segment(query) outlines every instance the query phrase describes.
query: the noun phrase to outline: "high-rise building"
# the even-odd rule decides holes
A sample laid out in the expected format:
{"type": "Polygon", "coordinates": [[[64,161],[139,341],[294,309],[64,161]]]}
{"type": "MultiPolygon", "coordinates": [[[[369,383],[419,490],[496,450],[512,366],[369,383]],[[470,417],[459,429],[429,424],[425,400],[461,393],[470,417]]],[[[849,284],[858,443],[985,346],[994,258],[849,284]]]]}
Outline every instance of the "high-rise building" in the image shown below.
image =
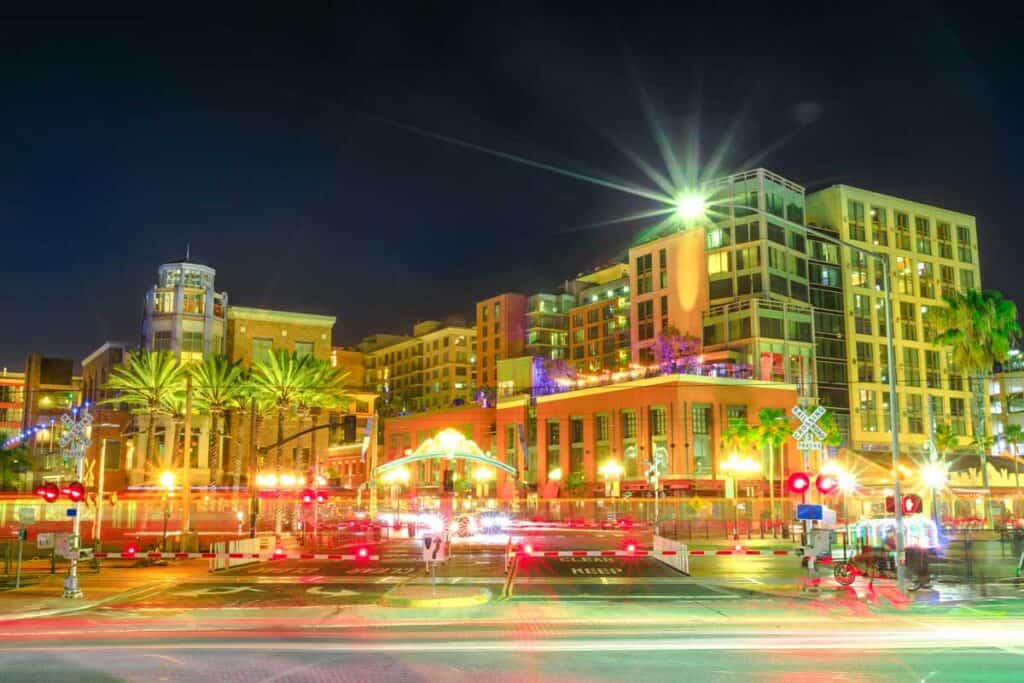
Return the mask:
{"type": "Polygon", "coordinates": [[[570,349],[569,360],[578,372],[595,372],[622,369],[628,367],[630,359],[629,304],[629,266],[620,263],[578,276],[577,281],[581,286],[576,295],[576,305],[569,311],[569,337],[570,349]]]}
{"type": "Polygon", "coordinates": [[[5,366],[0,372],[0,443],[21,432],[25,400],[24,387],[25,373],[9,371],[5,366]]]}
{"type": "Polygon", "coordinates": [[[848,248],[842,248],[843,292],[847,336],[846,351],[850,411],[850,444],[856,451],[890,450],[890,404],[887,384],[890,370],[896,372],[901,449],[918,453],[931,434],[931,423],[949,423],[958,435],[971,435],[971,410],[982,409],[987,397],[981,396],[981,407],[972,407],[972,396],[963,372],[953,364],[949,352],[934,345],[925,314],[930,307],[943,305],[941,297],[958,291],[981,288],[975,218],[966,214],[845,185],[835,185],[807,196],[808,221],[837,230],[841,238],[887,256],[891,269],[895,369],[889,367],[881,265],[877,259],[848,248]]]}
{"type": "Polygon", "coordinates": [[[633,359],[640,363],[652,363],[657,336],[670,327],[703,340],[704,363],[728,366],[757,379],[799,384],[801,396],[813,395],[812,311],[808,301],[806,233],[803,226],[804,188],[764,169],[755,169],[723,178],[707,185],[709,211],[705,217],[689,224],[670,225],[629,249],[630,279],[630,330],[633,359]]]}
{"type": "Polygon", "coordinates": [[[538,293],[528,297],[526,312],[526,355],[539,356],[554,360],[567,359],[568,351],[569,310],[576,304],[574,295],[563,290],[556,293],[538,293]]]}
{"type": "Polygon", "coordinates": [[[477,382],[480,387],[494,389],[497,385],[497,371],[498,361],[504,358],[514,358],[524,354],[527,334],[526,323],[527,296],[517,293],[503,293],[478,302],[476,306],[476,366],[477,382]]]}
{"type": "Polygon", "coordinates": [[[432,410],[470,402],[473,398],[476,387],[476,328],[467,325],[461,317],[451,316],[445,321],[423,321],[416,324],[410,337],[388,335],[383,341],[374,336],[363,340],[360,346],[366,357],[366,383],[381,396],[381,407],[387,413],[432,410]]]}

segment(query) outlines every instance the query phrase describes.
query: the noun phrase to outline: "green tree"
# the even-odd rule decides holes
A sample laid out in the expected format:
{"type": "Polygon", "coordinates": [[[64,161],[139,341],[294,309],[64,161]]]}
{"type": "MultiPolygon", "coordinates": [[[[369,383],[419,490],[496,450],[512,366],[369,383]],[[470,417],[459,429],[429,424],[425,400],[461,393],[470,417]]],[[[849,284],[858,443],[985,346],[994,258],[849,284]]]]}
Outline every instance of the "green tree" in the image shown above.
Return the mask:
{"type": "Polygon", "coordinates": [[[842,445],[844,441],[844,435],[836,420],[835,415],[832,411],[826,411],[818,421],[818,426],[825,431],[826,435],[822,440],[823,447],[831,447],[836,448],[842,445]]]}
{"type": "MultiPolygon", "coordinates": [[[[930,326],[936,331],[934,343],[950,350],[954,364],[968,375],[973,398],[972,420],[973,446],[978,448],[984,488],[989,489],[985,432],[984,396],[988,376],[995,364],[1006,360],[1010,350],[1021,334],[1016,305],[996,291],[967,290],[944,298],[946,306],[931,307],[926,314],[930,326]]],[[[986,494],[989,517],[993,520],[990,497],[986,494]]]]}
{"type": "Polygon", "coordinates": [[[147,416],[146,467],[154,467],[156,422],[158,416],[172,414],[174,399],[184,391],[186,371],[170,351],[141,351],[130,356],[127,364],[114,369],[104,388],[119,394],[101,402],[107,404],[127,404],[134,413],[147,416]]]}
{"type": "Polygon", "coordinates": [[[209,462],[218,475],[222,469],[220,450],[223,432],[223,420],[227,412],[241,408],[247,395],[247,389],[244,372],[239,362],[231,362],[227,357],[220,355],[206,356],[201,363],[194,364],[189,367],[192,377],[193,400],[195,405],[210,416],[209,443],[209,462]]]}
{"type": "Polygon", "coordinates": [[[311,356],[300,357],[293,353],[285,350],[274,350],[262,360],[253,364],[250,379],[250,389],[258,401],[277,414],[277,440],[278,444],[273,464],[275,471],[279,472],[284,458],[284,432],[285,416],[306,400],[313,390],[318,379],[311,356]]]}
{"type": "Polygon", "coordinates": [[[757,428],[739,420],[733,420],[728,425],[722,434],[722,443],[729,451],[747,449],[757,446],[757,428]]]}
{"type": "MultiPolygon", "coordinates": [[[[19,475],[28,469],[28,450],[22,445],[18,445],[12,448],[6,448],[0,447],[0,491],[17,490],[19,481],[19,475]]],[[[0,444],[7,439],[8,435],[0,432],[0,444]]]]}
{"type": "Polygon", "coordinates": [[[937,453],[943,457],[947,456],[949,452],[955,449],[959,444],[959,438],[952,426],[947,423],[943,423],[935,426],[932,438],[933,444],[937,453]]]}
{"type": "MultiPolygon", "coordinates": [[[[322,411],[338,408],[347,408],[352,399],[346,391],[349,374],[331,365],[329,361],[311,358],[309,362],[311,377],[309,385],[301,397],[298,407],[298,413],[300,420],[300,432],[302,421],[307,418],[311,419],[312,427],[316,428],[322,411]]],[[[316,441],[315,432],[310,432],[310,455],[312,468],[316,471],[317,455],[315,448],[316,441]]],[[[308,463],[301,463],[300,469],[304,468],[308,463]]]]}
{"type": "Polygon", "coordinates": [[[1005,428],[1004,437],[1011,448],[1011,454],[1014,462],[1015,482],[1015,486],[1020,490],[1019,469],[1020,457],[1019,448],[1021,443],[1024,442],[1024,427],[1017,424],[1010,424],[1005,428]]]}
{"type": "MultiPolygon", "coordinates": [[[[776,451],[781,452],[781,447],[792,434],[793,430],[790,420],[782,409],[764,408],[758,412],[758,423],[752,427],[755,435],[754,442],[761,449],[767,448],[768,452],[770,499],[770,507],[773,520],[775,516],[775,469],[776,451]]],[[[780,463],[780,478],[785,476],[784,463],[780,463]]]]}

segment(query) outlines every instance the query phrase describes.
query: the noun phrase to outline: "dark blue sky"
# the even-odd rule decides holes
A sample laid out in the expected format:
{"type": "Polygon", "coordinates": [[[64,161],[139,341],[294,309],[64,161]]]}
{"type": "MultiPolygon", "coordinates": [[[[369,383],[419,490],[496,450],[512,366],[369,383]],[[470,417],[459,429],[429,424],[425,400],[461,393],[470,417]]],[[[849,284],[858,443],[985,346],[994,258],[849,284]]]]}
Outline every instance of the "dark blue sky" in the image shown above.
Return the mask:
{"type": "Polygon", "coordinates": [[[1022,179],[1019,17],[919,2],[902,15],[886,10],[773,7],[747,11],[734,2],[716,10],[633,2],[612,10],[556,11],[552,3],[515,3],[502,12],[438,2],[383,8],[376,3],[322,5],[304,15],[259,16],[246,12],[184,16],[133,13],[59,18],[14,10],[0,18],[0,131],[0,223],[4,243],[5,296],[0,297],[0,364],[18,368],[31,350],[79,359],[106,339],[137,340],[142,297],[160,263],[181,256],[190,241],[194,258],[218,269],[217,285],[237,304],[335,314],[335,339],[348,344],[373,331],[406,331],[415,319],[471,311],[472,302],[500,291],[548,289],[570,275],[620,256],[641,223],[583,230],[579,227],[652,207],[650,202],[414,134],[393,121],[576,169],[643,182],[643,176],[616,147],[615,139],[663,168],[641,103],[646,89],[684,158],[687,135],[699,120],[702,164],[736,125],[721,171],[737,171],[751,159],[813,189],[839,181],[977,214],[984,283],[1024,302],[1016,207],[1022,179]]]}

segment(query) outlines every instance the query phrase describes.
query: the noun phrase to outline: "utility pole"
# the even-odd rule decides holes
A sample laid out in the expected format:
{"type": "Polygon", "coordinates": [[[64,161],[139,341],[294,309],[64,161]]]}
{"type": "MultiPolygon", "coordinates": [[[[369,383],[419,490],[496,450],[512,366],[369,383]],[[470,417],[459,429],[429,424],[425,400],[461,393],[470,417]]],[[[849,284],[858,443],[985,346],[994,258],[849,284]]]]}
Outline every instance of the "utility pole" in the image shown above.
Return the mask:
{"type": "MultiPolygon", "coordinates": [[[[90,444],[89,430],[93,421],[87,407],[82,407],[80,417],[78,408],[73,408],[71,415],[65,414],[61,420],[63,431],[60,441],[62,451],[76,460],[76,481],[80,482],[84,473],[84,461],[86,449],[90,444]]],[[[68,513],[73,519],[71,543],[69,544],[70,556],[70,565],[68,574],[64,582],[63,598],[82,599],[83,594],[79,587],[77,570],[79,557],[81,551],[80,532],[80,501],[75,501],[74,508],[69,509],[68,513]]]]}
{"type": "Polygon", "coordinates": [[[188,552],[188,547],[191,543],[191,489],[190,476],[192,443],[192,376],[190,371],[186,376],[185,410],[183,430],[184,434],[183,490],[182,532],[180,548],[184,552],[188,552]]]}
{"type": "Polygon", "coordinates": [[[256,398],[252,398],[250,408],[249,462],[247,484],[250,501],[250,538],[256,538],[258,512],[258,497],[256,485],[257,455],[256,440],[257,403],[256,398]]]}
{"type": "Polygon", "coordinates": [[[96,505],[96,513],[93,528],[93,538],[95,547],[95,551],[101,551],[101,533],[103,509],[104,480],[105,466],[105,453],[107,444],[107,440],[103,439],[100,446],[99,459],[98,465],[99,469],[97,482],[96,505]]]}

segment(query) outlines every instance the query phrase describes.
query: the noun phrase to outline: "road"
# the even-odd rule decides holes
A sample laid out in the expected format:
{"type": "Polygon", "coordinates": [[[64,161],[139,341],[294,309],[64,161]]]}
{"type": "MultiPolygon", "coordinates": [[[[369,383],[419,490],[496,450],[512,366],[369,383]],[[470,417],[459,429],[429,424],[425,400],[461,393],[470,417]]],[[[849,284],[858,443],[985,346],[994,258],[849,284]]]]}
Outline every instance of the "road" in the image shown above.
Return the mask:
{"type": "MultiPolygon", "coordinates": [[[[647,557],[522,557],[507,599],[472,608],[406,609],[380,607],[381,596],[397,587],[432,583],[424,570],[417,541],[397,540],[376,545],[379,561],[271,561],[211,574],[199,561],[136,569],[110,564],[102,573],[82,576],[86,592],[110,590],[112,596],[84,611],[5,622],[0,650],[2,680],[203,680],[478,681],[482,679],[586,681],[641,680],[789,680],[814,679],[909,681],[1017,680],[1024,658],[1024,601],[946,605],[903,604],[834,592],[815,602],[783,594],[801,575],[798,559],[755,556],[693,558],[689,577],[647,557]]],[[[481,586],[499,596],[505,584],[506,538],[476,538],[454,544],[452,560],[438,572],[438,586],[481,586]]],[[[648,541],[640,533],[582,530],[536,530],[517,534],[514,542],[544,550],[608,550],[648,541]]]]}

